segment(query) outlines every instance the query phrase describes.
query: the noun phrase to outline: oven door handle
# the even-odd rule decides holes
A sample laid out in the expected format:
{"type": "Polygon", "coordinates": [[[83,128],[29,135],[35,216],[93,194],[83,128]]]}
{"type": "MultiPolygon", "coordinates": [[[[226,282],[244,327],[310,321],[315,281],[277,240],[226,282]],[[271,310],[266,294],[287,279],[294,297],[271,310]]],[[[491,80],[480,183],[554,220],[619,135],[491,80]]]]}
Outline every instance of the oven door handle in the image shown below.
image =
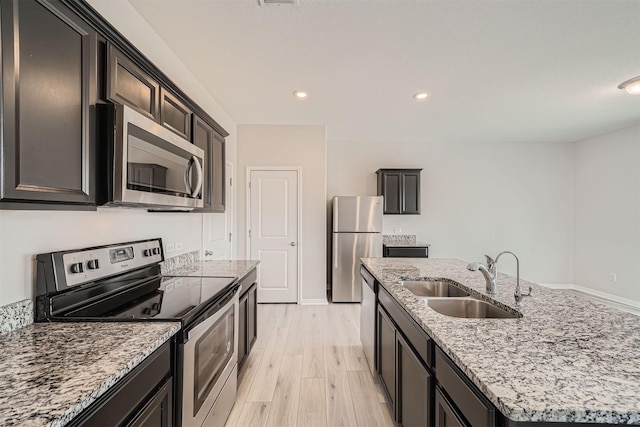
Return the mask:
{"type": "Polygon", "coordinates": [[[223,311],[231,304],[233,304],[233,299],[239,288],[236,286],[230,291],[218,302],[212,307],[208,309],[202,317],[201,321],[186,332],[183,344],[185,344],[190,340],[210,328],[210,326],[216,322],[220,317],[223,311]]]}

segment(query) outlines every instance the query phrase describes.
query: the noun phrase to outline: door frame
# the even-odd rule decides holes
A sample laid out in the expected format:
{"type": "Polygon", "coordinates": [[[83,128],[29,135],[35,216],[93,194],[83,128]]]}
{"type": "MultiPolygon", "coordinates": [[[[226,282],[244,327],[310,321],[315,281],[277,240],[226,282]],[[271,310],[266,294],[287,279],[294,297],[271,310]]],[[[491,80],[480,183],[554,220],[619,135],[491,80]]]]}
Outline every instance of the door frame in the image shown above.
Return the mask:
{"type": "Polygon", "coordinates": [[[251,204],[250,183],[252,171],[295,171],[297,174],[297,195],[298,199],[297,214],[298,219],[297,224],[297,267],[297,294],[296,303],[300,306],[302,294],[301,286],[302,268],[302,236],[301,232],[302,228],[302,167],[288,166],[246,166],[245,186],[246,206],[245,238],[246,240],[246,259],[251,259],[251,240],[248,232],[251,222],[251,204]]]}

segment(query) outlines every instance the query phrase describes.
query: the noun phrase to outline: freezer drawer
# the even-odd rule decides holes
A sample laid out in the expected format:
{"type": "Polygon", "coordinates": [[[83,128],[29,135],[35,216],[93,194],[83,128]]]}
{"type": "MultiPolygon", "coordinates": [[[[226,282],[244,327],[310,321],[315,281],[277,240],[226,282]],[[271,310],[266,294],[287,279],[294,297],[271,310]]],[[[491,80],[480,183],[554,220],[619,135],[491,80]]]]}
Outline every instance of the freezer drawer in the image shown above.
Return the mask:
{"type": "Polygon", "coordinates": [[[373,257],[381,257],[382,253],[382,237],[381,233],[333,233],[332,262],[332,302],[361,302],[360,258],[373,257]]]}

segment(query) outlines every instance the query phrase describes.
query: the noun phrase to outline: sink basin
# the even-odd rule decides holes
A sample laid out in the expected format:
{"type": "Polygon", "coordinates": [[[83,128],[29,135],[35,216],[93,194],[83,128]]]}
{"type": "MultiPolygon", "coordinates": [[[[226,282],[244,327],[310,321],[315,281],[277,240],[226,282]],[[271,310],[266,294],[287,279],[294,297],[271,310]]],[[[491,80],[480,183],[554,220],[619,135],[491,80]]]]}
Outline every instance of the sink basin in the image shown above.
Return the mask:
{"type": "Polygon", "coordinates": [[[469,293],[458,287],[451,282],[447,281],[401,281],[400,284],[417,296],[426,297],[464,297],[469,296],[469,293]]]}
{"type": "Polygon", "coordinates": [[[462,299],[431,299],[425,300],[425,303],[434,310],[441,314],[453,317],[466,318],[518,318],[522,315],[512,313],[502,309],[488,302],[480,300],[468,298],[462,299]]]}

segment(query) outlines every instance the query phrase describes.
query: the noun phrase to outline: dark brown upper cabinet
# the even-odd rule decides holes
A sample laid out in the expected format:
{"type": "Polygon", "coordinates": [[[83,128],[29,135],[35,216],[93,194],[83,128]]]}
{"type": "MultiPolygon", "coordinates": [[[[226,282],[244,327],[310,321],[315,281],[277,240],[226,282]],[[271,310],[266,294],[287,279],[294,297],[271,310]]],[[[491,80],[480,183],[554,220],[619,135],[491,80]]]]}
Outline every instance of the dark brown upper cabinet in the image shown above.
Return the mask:
{"type": "Polygon", "coordinates": [[[205,180],[203,188],[204,194],[204,207],[197,211],[216,212],[225,212],[225,140],[208,123],[197,116],[193,114],[193,143],[205,151],[205,180]]]}
{"type": "Polygon", "coordinates": [[[27,209],[95,209],[95,137],[92,133],[97,89],[97,33],[89,24],[58,0],[17,1],[0,1],[2,52],[2,126],[0,208],[27,209]]]}
{"type": "Polygon", "coordinates": [[[192,111],[183,104],[180,100],[165,89],[161,87],[160,94],[160,121],[163,126],[173,131],[184,138],[190,141],[191,139],[191,129],[192,111]]]}
{"type": "Polygon", "coordinates": [[[377,176],[377,194],[384,196],[384,203],[383,214],[420,214],[421,207],[420,198],[420,179],[421,169],[380,169],[376,172],[377,176]]]}
{"type": "Polygon", "coordinates": [[[109,44],[107,51],[107,61],[106,98],[115,103],[127,105],[155,120],[159,122],[159,110],[160,88],[159,84],[124,54],[112,44],[109,44]]]}

